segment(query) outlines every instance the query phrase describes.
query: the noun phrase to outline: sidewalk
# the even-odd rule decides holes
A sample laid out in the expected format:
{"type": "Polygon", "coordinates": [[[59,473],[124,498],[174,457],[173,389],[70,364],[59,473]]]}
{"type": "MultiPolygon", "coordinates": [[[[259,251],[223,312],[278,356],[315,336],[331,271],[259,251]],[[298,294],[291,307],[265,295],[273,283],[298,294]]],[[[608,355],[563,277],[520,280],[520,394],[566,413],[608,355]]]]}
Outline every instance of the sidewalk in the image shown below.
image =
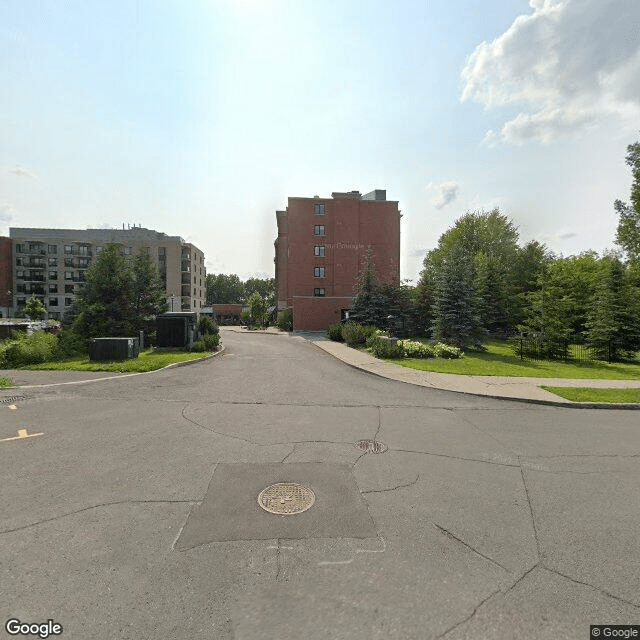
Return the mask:
{"type": "Polygon", "coordinates": [[[560,406],[622,408],[640,408],[640,405],[601,403],[578,403],[567,400],[541,389],[540,385],[550,386],[616,388],[640,388],[640,380],[567,379],[456,375],[422,371],[390,363],[376,358],[367,353],[349,347],[344,344],[323,339],[308,338],[311,342],[324,351],[349,365],[376,375],[406,383],[438,389],[504,399],[509,399],[560,406]]]}

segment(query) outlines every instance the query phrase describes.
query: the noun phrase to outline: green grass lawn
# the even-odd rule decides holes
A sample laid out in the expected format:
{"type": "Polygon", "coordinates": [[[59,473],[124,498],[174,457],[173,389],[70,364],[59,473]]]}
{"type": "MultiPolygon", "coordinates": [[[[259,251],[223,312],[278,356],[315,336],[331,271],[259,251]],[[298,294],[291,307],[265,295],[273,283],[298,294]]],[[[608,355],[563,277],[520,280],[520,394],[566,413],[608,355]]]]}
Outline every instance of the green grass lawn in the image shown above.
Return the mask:
{"type": "Polygon", "coordinates": [[[173,363],[200,359],[209,356],[212,352],[186,352],[182,350],[169,348],[161,348],[153,350],[149,349],[142,351],[137,359],[123,361],[93,362],[89,361],[88,357],[74,359],[58,362],[50,362],[22,367],[28,370],[69,370],[92,371],[105,371],[123,373],[144,372],[156,370],[173,363]]]}
{"type": "Polygon", "coordinates": [[[542,388],[566,399],[577,402],[625,403],[640,403],[640,389],[593,388],[581,387],[562,387],[542,386],[542,388]]]}
{"type": "Polygon", "coordinates": [[[0,388],[4,388],[11,387],[13,386],[13,382],[10,378],[4,377],[0,377],[0,388]]]}
{"type": "Polygon", "coordinates": [[[454,374],[523,377],[558,378],[593,379],[640,379],[640,364],[617,363],[611,364],[604,362],[567,363],[551,361],[542,361],[522,360],[514,355],[509,345],[503,341],[489,341],[486,345],[488,350],[482,353],[466,352],[462,359],[396,359],[388,361],[399,365],[420,370],[454,374]]]}

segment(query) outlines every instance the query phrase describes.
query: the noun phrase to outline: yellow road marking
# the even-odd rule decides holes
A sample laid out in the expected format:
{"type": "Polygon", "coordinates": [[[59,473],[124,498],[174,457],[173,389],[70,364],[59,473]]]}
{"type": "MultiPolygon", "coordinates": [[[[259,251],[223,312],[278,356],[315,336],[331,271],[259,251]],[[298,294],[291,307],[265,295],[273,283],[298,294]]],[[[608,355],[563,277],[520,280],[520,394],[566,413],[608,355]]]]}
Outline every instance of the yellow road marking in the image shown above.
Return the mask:
{"type": "Polygon", "coordinates": [[[22,439],[39,436],[44,435],[43,433],[28,434],[26,429],[18,429],[18,436],[11,437],[2,439],[0,439],[0,442],[10,441],[22,439]]]}

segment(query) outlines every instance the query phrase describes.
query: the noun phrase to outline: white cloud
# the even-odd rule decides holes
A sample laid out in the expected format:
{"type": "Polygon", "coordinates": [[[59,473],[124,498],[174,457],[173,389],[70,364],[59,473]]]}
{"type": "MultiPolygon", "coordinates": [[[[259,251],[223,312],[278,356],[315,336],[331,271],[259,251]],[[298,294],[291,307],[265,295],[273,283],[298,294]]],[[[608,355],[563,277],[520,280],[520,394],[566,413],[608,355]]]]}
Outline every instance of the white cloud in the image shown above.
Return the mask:
{"type": "Polygon", "coordinates": [[[34,179],[38,177],[36,174],[26,169],[19,167],[11,167],[6,169],[8,172],[21,177],[25,177],[34,179]]]}
{"type": "Polygon", "coordinates": [[[3,235],[8,233],[8,228],[18,212],[11,204],[7,203],[2,203],[0,206],[0,234],[3,235]]]}
{"type": "Polygon", "coordinates": [[[430,191],[436,192],[436,196],[431,200],[431,204],[437,209],[441,209],[452,202],[457,198],[459,190],[459,185],[453,181],[446,181],[448,182],[434,183],[427,184],[427,190],[430,191]]]}
{"type": "Polygon", "coordinates": [[[614,117],[616,121],[638,126],[633,120],[640,117],[640,5],[637,0],[529,0],[534,13],[518,16],[507,31],[490,43],[482,42],[470,56],[462,72],[465,85],[462,94],[463,101],[472,99],[488,108],[517,104],[524,110],[504,124],[499,132],[489,131],[484,140],[489,146],[499,141],[518,143],[535,140],[548,143],[560,138],[578,133],[596,124],[604,117],[614,117]]]}
{"type": "Polygon", "coordinates": [[[0,222],[9,223],[13,218],[17,212],[17,210],[11,204],[7,203],[2,203],[4,204],[0,204],[0,222]]]}

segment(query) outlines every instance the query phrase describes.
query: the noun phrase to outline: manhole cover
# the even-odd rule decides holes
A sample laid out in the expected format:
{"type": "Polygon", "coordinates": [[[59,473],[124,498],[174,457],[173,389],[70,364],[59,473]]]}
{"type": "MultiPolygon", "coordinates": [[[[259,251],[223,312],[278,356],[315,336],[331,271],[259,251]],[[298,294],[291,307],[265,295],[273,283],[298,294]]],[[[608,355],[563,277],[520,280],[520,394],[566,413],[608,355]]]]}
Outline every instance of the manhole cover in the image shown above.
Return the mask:
{"type": "Polygon", "coordinates": [[[279,483],[270,486],[261,491],[258,497],[258,502],[261,508],[270,513],[281,515],[293,515],[301,513],[309,509],[315,502],[315,494],[311,489],[302,485],[295,483],[279,483]]]}
{"type": "Polygon", "coordinates": [[[11,404],[16,401],[28,399],[24,396],[6,396],[1,398],[0,399],[0,403],[9,404],[11,404]]]}
{"type": "Polygon", "coordinates": [[[366,440],[361,440],[355,443],[355,446],[362,450],[366,452],[371,452],[375,454],[383,453],[388,449],[387,445],[379,441],[368,439],[364,439],[366,440]]]}

